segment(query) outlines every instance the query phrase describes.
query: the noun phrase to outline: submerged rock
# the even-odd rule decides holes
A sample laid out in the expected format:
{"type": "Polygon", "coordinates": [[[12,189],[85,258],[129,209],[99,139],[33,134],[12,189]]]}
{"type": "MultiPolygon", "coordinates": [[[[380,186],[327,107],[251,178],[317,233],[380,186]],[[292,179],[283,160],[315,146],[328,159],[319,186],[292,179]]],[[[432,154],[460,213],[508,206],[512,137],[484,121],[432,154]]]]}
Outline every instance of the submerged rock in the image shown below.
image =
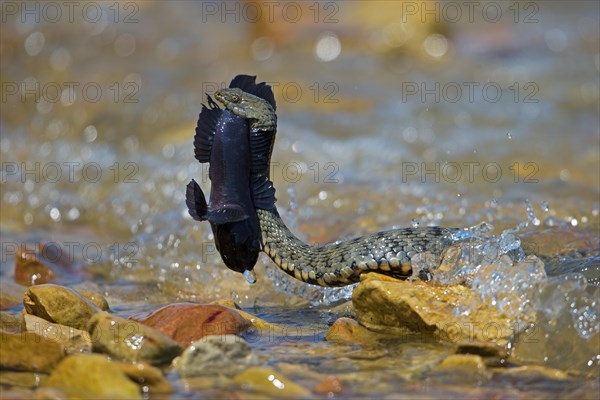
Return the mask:
{"type": "Polygon", "coordinates": [[[0,385],[2,388],[2,399],[10,399],[11,397],[6,395],[5,389],[13,387],[24,388],[35,388],[47,381],[48,375],[44,373],[34,372],[25,372],[4,370],[0,372],[0,385]]]}
{"type": "Polygon", "coordinates": [[[358,317],[361,324],[374,331],[401,334],[407,329],[413,332],[426,335],[433,335],[443,340],[454,342],[468,340],[474,340],[495,343],[500,346],[505,346],[512,335],[516,324],[509,318],[494,307],[481,305],[475,309],[470,309],[471,305],[478,303],[475,292],[462,285],[436,286],[421,281],[409,282],[374,273],[361,275],[361,283],[354,289],[353,302],[358,317]],[[470,310],[461,314],[456,310],[470,310]]]}
{"type": "Polygon", "coordinates": [[[15,282],[22,285],[29,286],[39,284],[43,284],[51,282],[56,278],[56,274],[52,267],[43,262],[39,255],[28,251],[22,246],[15,256],[15,282]]]}
{"type": "Polygon", "coordinates": [[[243,339],[234,335],[215,335],[213,336],[207,336],[191,344],[174,363],[175,369],[184,377],[188,377],[210,375],[223,375],[231,377],[250,366],[257,365],[258,361],[256,356],[247,342],[243,339]]]}
{"type": "Polygon", "coordinates": [[[23,331],[25,328],[25,323],[23,318],[19,317],[7,312],[2,311],[0,314],[0,329],[7,332],[17,333],[23,331]]]}
{"type": "Polygon", "coordinates": [[[392,335],[388,335],[372,331],[360,325],[357,321],[350,318],[343,317],[338,319],[337,319],[327,332],[325,338],[328,341],[340,344],[358,345],[365,346],[373,346],[380,345],[380,340],[389,340],[395,337],[392,335]]]}
{"type": "Polygon", "coordinates": [[[66,354],[87,353],[91,352],[92,348],[90,337],[87,331],[80,330],[69,326],[52,323],[34,315],[25,314],[24,318],[26,330],[43,336],[47,338],[61,343],[65,348],[66,354]]]}
{"type": "Polygon", "coordinates": [[[318,394],[325,394],[332,398],[335,395],[339,395],[343,392],[344,388],[343,384],[339,380],[336,376],[328,376],[320,382],[314,387],[313,391],[318,394]]]}
{"type": "Polygon", "coordinates": [[[165,306],[153,312],[145,318],[137,320],[145,325],[150,326],[169,336],[183,346],[186,346],[195,341],[203,337],[210,335],[215,335],[238,334],[243,332],[251,326],[251,323],[234,310],[218,305],[208,305],[189,303],[177,303],[165,306]]]}
{"type": "Polygon", "coordinates": [[[458,374],[462,378],[467,377],[470,379],[487,380],[492,376],[492,372],[488,371],[485,363],[481,356],[468,354],[454,354],[445,359],[431,371],[430,375],[444,375],[452,381],[458,374]]]}
{"type": "Polygon", "coordinates": [[[303,387],[291,381],[280,373],[268,368],[260,367],[256,367],[245,370],[233,378],[236,384],[240,385],[243,390],[262,393],[277,398],[306,398],[311,396],[311,393],[303,387]]]}
{"type": "Polygon", "coordinates": [[[94,315],[89,321],[88,330],[91,336],[93,351],[105,353],[117,359],[125,361],[144,361],[154,365],[162,365],[168,363],[180,353],[182,349],[177,343],[167,336],[153,328],[134,321],[125,319],[103,312],[94,315]]]}
{"type": "Polygon", "coordinates": [[[130,399],[142,399],[139,387],[127,377],[125,373],[116,365],[111,362],[103,355],[78,355],[66,357],[56,368],[43,386],[59,389],[70,398],[91,398],[130,399]]]}
{"type": "Polygon", "coordinates": [[[73,289],[52,284],[31,286],[24,295],[23,301],[27,313],[40,317],[48,321],[77,328],[82,330],[86,329],[88,322],[93,315],[102,311],[98,307],[73,289]]]}
{"type": "Polygon", "coordinates": [[[4,331],[0,331],[0,341],[2,350],[0,353],[0,369],[7,369],[19,371],[31,371],[48,372],[52,370],[65,355],[65,351],[64,346],[57,342],[40,335],[30,332],[13,333],[4,331]]]}
{"type": "Polygon", "coordinates": [[[18,306],[22,303],[23,299],[23,295],[27,289],[25,286],[23,286],[6,281],[8,280],[0,279],[0,310],[4,310],[12,308],[18,306]]]}

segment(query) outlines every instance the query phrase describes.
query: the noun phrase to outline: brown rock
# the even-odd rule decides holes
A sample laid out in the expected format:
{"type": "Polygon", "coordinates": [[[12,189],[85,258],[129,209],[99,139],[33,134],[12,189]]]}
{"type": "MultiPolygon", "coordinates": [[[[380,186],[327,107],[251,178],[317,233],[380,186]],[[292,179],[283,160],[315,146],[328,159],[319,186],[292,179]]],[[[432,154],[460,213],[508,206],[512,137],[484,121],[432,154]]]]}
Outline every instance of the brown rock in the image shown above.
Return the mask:
{"type": "Polygon", "coordinates": [[[78,329],[85,330],[88,322],[91,316],[101,311],[98,307],[74,290],[69,288],[52,284],[31,286],[24,295],[23,301],[27,313],[43,318],[48,321],[57,323],[63,325],[71,326],[78,329]]]}
{"type": "Polygon", "coordinates": [[[2,349],[0,353],[0,369],[9,369],[19,371],[31,371],[48,372],[54,368],[65,355],[65,351],[64,346],[57,342],[31,332],[11,333],[13,332],[0,331],[0,341],[2,349]]]}
{"type": "Polygon", "coordinates": [[[467,315],[455,312],[456,309],[469,309],[480,301],[477,296],[470,288],[460,285],[436,286],[420,281],[411,282],[399,280],[374,273],[361,275],[361,283],[354,289],[353,302],[361,324],[374,331],[402,334],[405,328],[417,333],[435,336],[443,340],[452,342],[475,341],[492,342],[503,348],[514,333],[513,329],[517,324],[493,306],[479,306],[467,315]]]}
{"type": "Polygon", "coordinates": [[[27,286],[52,282],[56,278],[56,274],[52,268],[41,260],[38,254],[27,251],[26,247],[22,246],[21,247],[15,256],[15,282],[27,286]]]}
{"type": "Polygon", "coordinates": [[[60,389],[70,398],[91,398],[130,399],[142,399],[139,387],[134,383],[115,365],[104,356],[95,355],[76,355],[65,358],[52,373],[44,386],[60,389]]]}
{"type": "Polygon", "coordinates": [[[116,359],[126,361],[144,361],[154,365],[162,365],[168,363],[184,350],[168,336],[149,326],[130,320],[111,315],[103,311],[93,316],[89,322],[88,331],[91,335],[93,351],[105,353],[116,359]]]}
{"type": "Polygon", "coordinates": [[[310,392],[306,389],[298,384],[289,380],[288,378],[277,372],[268,368],[258,367],[254,367],[246,370],[237,375],[233,379],[234,383],[238,384],[246,390],[262,393],[277,398],[306,398],[310,397],[310,392]]]}
{"type": "Polygon", "coordinates": [[[325,337],[327,341],[329,341],[340,344],[345,344],[367,346],[373,346],[378,345],[380,340],[393,339],[393,336],[371,331],[368,329],[360,325],[357,321],[350,318],[343,317],[338,319],[337,319],[327,332],[325,337]]]}
{"type": "Polygon", "coordinates": [[[148,388],[142,392],[147,393],[151,396],[157,393],[170,393],[172,390],[170,383],[165,379],[160,369],[143,362],[128,363],[117,361],[113,361],[113,364],[119,368],[133,381],[143,388],[148,388]]]}
{"type": "Polygon", "coordinates": [[[235,310],[219,305],[208,305],[189,303],[175,303],[163,307],[155,311],[143,319],[139,319],[139,322],[152,327],[169,336],[183,346],[187,346],[191,343],[205,336],[212,335],[238,334],[243,332],[251,326],[251,322],[244,318],[235,310]]]}
{"type": "Polygon", "coordinates": [[[18,333],[24,330],[25,326],[24,320],[20,316],[16,316],[10,313],[6,312],[0,312],[0,329],[9,332],[14,333],[18,333]]]}
{"type": "Polygon", "coordinates": [[[96,292],[84,289],[77,289],[77,292],[98,307],[101,311],[110,311],[109,305],[106,299],[103,295],[96,292]]]}
{"type": "Polygon", "coordinates": [[[6,280],[2,279],[0,282],[0,310],[4,310],[12,308],[21,304],[23,300],[23,295],[27,289],[26,287],[10,282],[6,280]]]}
{"type": "Polygon", "coordinates": [[[313,392],[320,394],[329,394],[338,395],[343,392],[343,385],[336,376],[328,376],[323,380],[316,385],[313,392]]]}
{"type": "Polygon", "coordinates": [[[34,315],[24,314],[23,318],[25,322],[26,330],[37,334],[60,343],[64,346],[67,354],[87,353],[91,352],[92,346],[90,336],[87,331],[83,331],[69,326],[52,323],[34,315]]]}

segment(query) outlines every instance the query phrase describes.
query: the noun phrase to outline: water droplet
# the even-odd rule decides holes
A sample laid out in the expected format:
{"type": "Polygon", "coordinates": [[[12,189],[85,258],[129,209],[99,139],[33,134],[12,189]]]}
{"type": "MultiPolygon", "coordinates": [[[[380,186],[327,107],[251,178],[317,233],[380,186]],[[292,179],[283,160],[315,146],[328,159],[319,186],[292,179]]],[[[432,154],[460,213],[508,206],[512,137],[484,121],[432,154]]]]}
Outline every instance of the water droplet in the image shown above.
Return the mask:
{"type": "Polygon", "coordinates": [[[512,135],[511,132],[507,132],[507,137],[509,140],[512,139],[512,135]]]}
{"type": "Polygon", "coordinates": [[[243,273],[244,276],[249,284],[254,284],[256,281],[256,276],[253,270],[245,270],[243,273]]]}
{"type": "Polygon", "coordinates": [[[541,204],[541,208],[544,212],[548,212],[549,210],[549,205],[547,201],[542,201],[541,204]]]}

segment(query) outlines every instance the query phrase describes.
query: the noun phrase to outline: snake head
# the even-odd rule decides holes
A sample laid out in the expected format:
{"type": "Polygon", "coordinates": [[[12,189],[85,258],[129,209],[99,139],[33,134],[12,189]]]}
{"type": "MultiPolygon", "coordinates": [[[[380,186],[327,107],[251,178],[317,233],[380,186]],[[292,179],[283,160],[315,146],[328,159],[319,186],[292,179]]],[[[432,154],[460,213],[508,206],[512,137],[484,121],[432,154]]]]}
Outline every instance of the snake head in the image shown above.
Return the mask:
{"type": "Polygon", "coordinates": [[[245,119],[249,120],[250,126],[253,130],[259,130],[270,131],[276,128],[277,121],[275,111],[269,102],[257,96],[245,92],[238,88],[226,88],[216,91],[213,97],[227,109],[237,115],[245,119]]]}

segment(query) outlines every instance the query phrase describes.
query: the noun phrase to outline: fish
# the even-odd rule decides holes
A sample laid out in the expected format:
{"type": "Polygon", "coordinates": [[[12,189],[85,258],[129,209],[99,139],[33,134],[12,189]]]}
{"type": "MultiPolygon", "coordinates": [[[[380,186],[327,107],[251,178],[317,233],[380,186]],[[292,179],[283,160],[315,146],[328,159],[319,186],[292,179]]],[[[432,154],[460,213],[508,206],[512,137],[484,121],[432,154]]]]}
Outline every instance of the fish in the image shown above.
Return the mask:
{"type": "Polygon", "coordinates": [[[186,203],[190,216],[197,221],[208,221],[214,234],[215,246],[225,264],[229,269],[243,274],[250,283],[257,281],[253,270],[261,250],[261,233],[255,209],[256,205],[264,207],[266,202],[272,204],[273,192],[272,184],[266,178],[258,176],[251,177],[249,139],[249,126],[247,120],[221,108],[208,96],[208,106],[203,105],[198,121],[194,138],[194,153],[197,160],[202,163],[210,162],[209,177],[211,181],[211,190],[208,205],[205,195],[196,181],[192,179],[186,187],[186,203]]]}

